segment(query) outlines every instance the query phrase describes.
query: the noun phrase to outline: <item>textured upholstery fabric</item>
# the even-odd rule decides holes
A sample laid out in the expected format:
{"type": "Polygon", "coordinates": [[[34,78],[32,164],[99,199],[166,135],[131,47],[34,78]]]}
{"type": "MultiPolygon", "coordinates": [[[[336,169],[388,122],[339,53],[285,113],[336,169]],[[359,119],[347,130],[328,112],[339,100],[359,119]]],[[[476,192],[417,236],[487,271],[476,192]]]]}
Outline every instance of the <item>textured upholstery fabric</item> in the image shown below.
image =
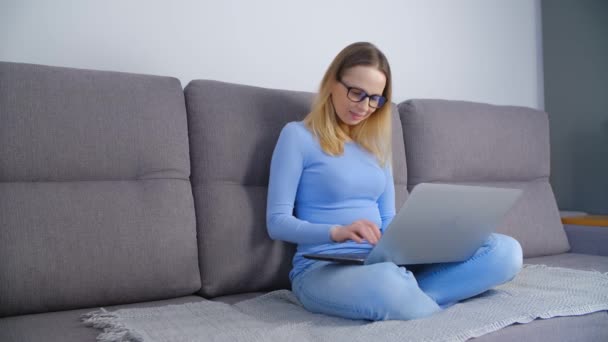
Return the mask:
{"type": "Polygon", "coordinates": [[[416,161],[408,166],[409,176],[409,184],[414,185],[430,179],[440,181],[524,181],[548,177],[550,168],[549,160],[550,152],[549,147],[548,122],[546,113],[523,107],[499,106],[471,102],[440,100],[409,100],[398,105],[405,133],[408,160],[416,161]]]}
{"type": "Polygon", "coordinates": [[[517,204],[508,214],[498,231],[513,236],[521,242],[525,257],[555,254],[568,251],[569,247],[552,190],[548,181],[550,166],[548,119],[546,113],[528,108],[443,100],[411,100],[398,104],[405,140],[410,189],[421,182],[458,183],[522,188],[526,191],[517,204]]]}
{"type": "Polygon", "coordinates": [[[579,342],[604,342],[608,340],[608,314],[605,310],[581,316],[556,317],[549,319],[538,319],[526,324],[517,324],[511,325],[492,333],[476,338],[471,341],[480,342],[502,342],[525,341],[579,342]]]}
{"type": "MultiPolygon", "coordinates": [[[[97,337],[102,331],[85,325],[80,320],[80,315],[96,310],[96,307],[82,309],[8,317],[0,319],[0,341],[5,342],[37,342],[41,341],[48,342],[95,342],[97,337]]],[[[175,305],[206,300],[198,296],[186,296],[173,299],[149,302],[138,303],[126,305],[106,306],[104,308],[110,311],[122,309],[152,307],[168,305],[175,305]]]]}
{"type": "Polygon", "coordinates": [[[198,269],[194,207],[189,178],[190,173],[186,115],[183,95],[179,81],[172,78],[0,62],[0,261],[0,316],[153,300],[193,294],[201,287],[198,269]]]}
{"type": "Polygon", "coordinates": [[[566,224],[564,226],[571,248],[571,253],[584,253],[588,254],[608,256],[608,231],[605,227],[589,226],[583,226],[566,224]]]}
{"type": "Polygon", "coordinates": [[[2,124],[0,128],[0,178],[3,182],[14,181],[79,181],[169,178],[187,179],[189,175],[189,163],[186,120],[183,95],[179,81],[175,78],[111,72],[93,71],[13,63],[0,63],[0,96],[2,124]]]}
{"type": "MultiPolygon", "coordinates": [[[[289,287],[288,275],[294,250],[293,245],[269,239],[267,231],[265,217],[267,189],[271,156],[281,129],[287,122],[302,120],[308,112],[312,99],[312,94],[308,93],[269,89],[211,81],[197,80],[191,82],[185,89],[188,116],[192,165],[192,183],[196,208],[199,239],[199,262],[201,269],[202,295],[211,297],[289,287]]],[[[406,178],[404,150],[400,124],[396,121],[394,128],[394,164],[398,203],[406,199],[406,178]]],[[[394,121],[399,119],[394,109],[394,121]]]]}
{"type": "Polygon", "coordinates": [[[535,264],[540,264],[550,266],[570,268],[607,273],[608,271],[608,256],[603,256],[586,254],[572,253],[564,253],[555,255],[530,258],[524,259],[524,263],[535,264]]]}
{"type": "Polygon", "coordinates": [[[243,293],[239,294],[223,296],[213,298],[212,300],[229,304],[234,304],[239,302],[245,300],[251,299],[264,294],[267,292],[246,292],[248,293],[243,293]]]}
{"type": "MultiPolygon", "coordinates": [[[[608,314],[605,310],[581,316],[555,317],[547,320],[538,319],[530,323],[512,325],[475,339],[475,341],[509,342],[514,341],[559,341],[563,342],[596,341],[608,341],[608,314]]],[[[603,256],[569,253],[525,259],[523,263],[538,264],[560,267],[572,268],[593,271],[608,272],[608,257],[603,256]]]]}

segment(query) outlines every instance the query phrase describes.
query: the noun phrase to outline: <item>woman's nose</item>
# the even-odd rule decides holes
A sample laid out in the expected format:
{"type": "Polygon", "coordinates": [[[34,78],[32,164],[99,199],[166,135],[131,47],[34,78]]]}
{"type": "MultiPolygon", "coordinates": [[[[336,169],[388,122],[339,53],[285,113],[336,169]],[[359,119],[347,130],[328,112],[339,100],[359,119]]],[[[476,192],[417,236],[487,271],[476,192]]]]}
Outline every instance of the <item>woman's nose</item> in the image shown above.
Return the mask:
{"type": "Polygon", "coordinates": [[[370,109],[369,102],[369,97],[366,97],[361,101],[357,103],[357,108],[361,110],[366,112],[370,109]]]}

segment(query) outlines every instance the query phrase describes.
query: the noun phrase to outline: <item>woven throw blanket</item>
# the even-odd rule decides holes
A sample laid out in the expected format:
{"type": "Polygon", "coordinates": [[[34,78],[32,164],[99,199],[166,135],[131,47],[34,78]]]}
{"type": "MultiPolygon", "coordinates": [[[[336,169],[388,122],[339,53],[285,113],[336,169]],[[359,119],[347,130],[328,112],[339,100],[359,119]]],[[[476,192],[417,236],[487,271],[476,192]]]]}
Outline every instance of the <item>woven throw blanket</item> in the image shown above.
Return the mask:
{"type": "Polygon", "coordinates": [[[559,316],[580,315],[608,309],[608,273],[604,273],[535,265],[524,265],[523,269],[514,280],[475,297],[459,303],[429,317],[410,321],[390,321],[374,322],[345,319],[307,312],[289,290],[279,290],[232,305],[219,302],[207,301],[149,308],[123,309],[111,312],[102,309],[83,315],[83,323],[104,330],[98,337],[99,342],[156,341],[361,341],[367,342],[380,339],[384,341],[462,341],[492,332],[514,323],[526,323],[538,318],[544,319],[559,316]]]}

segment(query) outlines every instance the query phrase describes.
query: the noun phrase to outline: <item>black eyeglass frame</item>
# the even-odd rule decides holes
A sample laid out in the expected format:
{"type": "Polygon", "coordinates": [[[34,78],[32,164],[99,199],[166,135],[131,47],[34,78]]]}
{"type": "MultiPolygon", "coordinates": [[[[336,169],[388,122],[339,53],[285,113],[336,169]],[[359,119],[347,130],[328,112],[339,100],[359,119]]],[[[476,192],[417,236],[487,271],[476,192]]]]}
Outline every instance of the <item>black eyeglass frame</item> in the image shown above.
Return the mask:
{"type": "Polygon", "coordinates": [[[357,87],[350,86],[345,83],[340,79],[337,80],[347,89],[347,98],[354,102],[361,102],[367,98],[369,99],[368,105],[373,108],[377,109],[382,107],[387,101],[387,98],[381,95],[370,95],[362,89],[357,87]],[[350,91],[354,89],[358,91],[362,94],[359,96],[355,95],[350,91]],[[378,105],[376,106],[372,105],[372,101],[375,101],[378,105]],[[352,98],[351,96],[352,93],[352,98]]]}

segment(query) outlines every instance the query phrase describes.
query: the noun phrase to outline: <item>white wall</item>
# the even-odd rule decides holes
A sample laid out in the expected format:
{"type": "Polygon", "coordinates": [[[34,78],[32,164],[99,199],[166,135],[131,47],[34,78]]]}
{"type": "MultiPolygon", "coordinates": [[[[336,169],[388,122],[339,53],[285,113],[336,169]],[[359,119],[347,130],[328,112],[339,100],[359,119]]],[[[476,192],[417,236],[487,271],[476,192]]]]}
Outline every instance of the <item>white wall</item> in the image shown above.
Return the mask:
{"type": "Polygon", "coordinates": [[[543,102],[539,0],[407,0],[320,0],[298,1],[276,0],[241,1],[233,0],[186,0],[164,1],[126,0],[87,1],[71,0],[0,0],[0,60],[175,76],[185,85],[192,79],[210,79],[275,88],[315,91],[326,67],[341,48],[354,41],[372,41],[384,51],[392,66],[394,81],[394,101],[398,102],[411,98],[438,98],[467,100],[543,108],[543,102]]]}

